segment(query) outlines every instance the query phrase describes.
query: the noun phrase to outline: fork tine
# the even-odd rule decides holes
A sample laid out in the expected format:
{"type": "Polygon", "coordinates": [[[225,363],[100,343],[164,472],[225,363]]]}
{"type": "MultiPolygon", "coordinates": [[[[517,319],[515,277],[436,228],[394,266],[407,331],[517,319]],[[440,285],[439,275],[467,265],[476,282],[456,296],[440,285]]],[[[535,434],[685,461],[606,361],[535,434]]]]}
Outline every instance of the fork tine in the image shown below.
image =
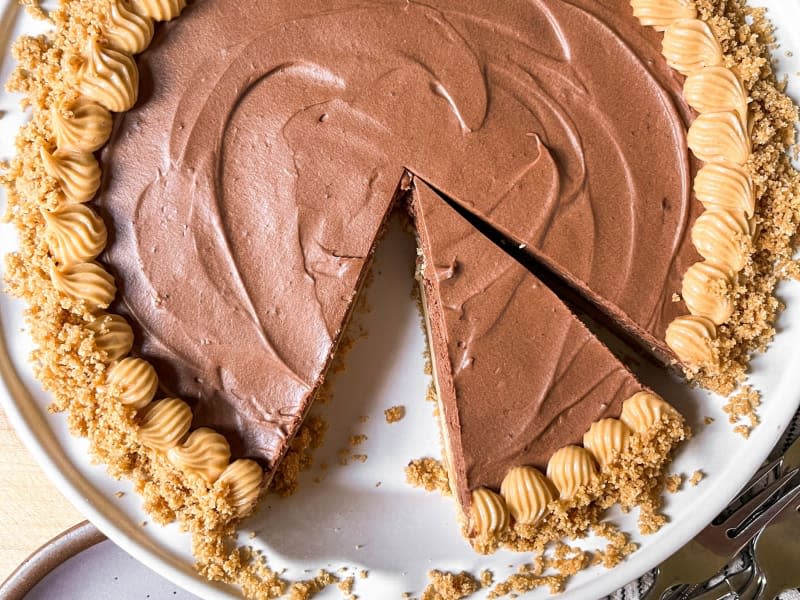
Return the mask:
{"type": "MultiPolygon", "coordinates": [[[[777,501],[763,512],[755,517],[749,522],[745,523],[743,527],[737,531],[733,538],[738,542],[742,539],[742,544],[746,544],[778,514],[789,504],[797,500],[800,496],[800,482],[795,481],[791,489],[787,492],[777,501]]],[[[791,481],[798,472],[796,468],[778,481],[783,483],[778,490],[791,481]]]]}
{"type": "Polygon", "coordinates": [[[728,532],[734,529],[737,533],[746,528],[750,521],[758,517],[757,511],[767,500],[786,486],[797,474],[800,470],[794,469],[772,483],[767,487],[727,517],[716,526],[728,532]]]}
{"type": "MultiPolygon", "coordinates": [[[[780,457],[761,467],[756,473],[739,492],[737,497],[747,496],[753,489],[755,487],[765,479],[772,474],[778,472],[783,462],[783,456],[780,457]]],[[[715,526],[720,525],[731,516],[729,515],[723,519],[721,515],[719,515],[710,523],[715,526]]]]}

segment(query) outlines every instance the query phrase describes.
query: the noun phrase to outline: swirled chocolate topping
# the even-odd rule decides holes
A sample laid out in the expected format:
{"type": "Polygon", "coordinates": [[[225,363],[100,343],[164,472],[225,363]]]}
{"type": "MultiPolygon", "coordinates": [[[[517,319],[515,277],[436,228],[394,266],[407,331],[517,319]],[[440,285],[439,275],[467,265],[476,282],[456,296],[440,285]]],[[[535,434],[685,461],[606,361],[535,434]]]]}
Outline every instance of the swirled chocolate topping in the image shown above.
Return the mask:
{"type": "Polygon", "coordinates": [[[413,197],[413,210],[422,249],[421,279],[423,283],[446,449],[452,480],[462,506],[469,507],[469,492],[482,486],[498,490],[510,468],[528,464],[544,471],[552,454],[566,445],[579,443],[594,422],[619,415],[624,400],[642,389],[633,376],[541,281],[481,234],[422,183],[417,180],[413,197]]]}
{"type": "MultiPolygon", "coordinates": [[[[105,181],[99,202],[110,229],[105,261],[117,277],[124,311],[136,322],[138,349],[155,364],[168,393],[195,400],[195,425],[210,425],[231,437],[233,454],[256,457],[273,467],[302,419],[335,345],[404,169],[413,171],[496,224],[516,240],[537,248],[659,341],[672,318],[687,311],[671,299],[687,266],[698,260],[686,233],[694,214],[690,194],[691,171],[685,137],[687,109],[680,98],[682,82],[659,54],[659,34],[640,27],[625,0],[433,0],[429,2],[320,0],[205,0],[190,5],[179,18],[160,27],[149,49],[138,60],[141,85],[137,107],[119,116],[112,139],[102,156],[105,181]]],[[[552,421],[568,429],[571,413],[566,409],[552,421]]]]}

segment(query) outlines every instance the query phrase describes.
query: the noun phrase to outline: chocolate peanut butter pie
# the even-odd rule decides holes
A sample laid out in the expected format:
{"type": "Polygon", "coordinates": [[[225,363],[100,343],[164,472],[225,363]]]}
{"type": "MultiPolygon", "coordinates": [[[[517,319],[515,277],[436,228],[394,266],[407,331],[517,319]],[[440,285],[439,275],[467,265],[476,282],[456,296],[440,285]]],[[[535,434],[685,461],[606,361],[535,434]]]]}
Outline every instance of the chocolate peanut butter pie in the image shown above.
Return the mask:
{"type": "MultiPolygon", "coordinates": [[[[670,429],[671,445],[684,437],[680,416],[666,402],[640,385],[634,377],[543,283],[483,235],[422,182],[414,182],[412,205],[421,251],[419,271],[431,345],[442,432],[451,487],[463,510],[468,533],[477,536],[480,548],[509,536],[509,511],[513,518],[517,542],[532,536],[541,540],[544,536],[543,520],[556,496],[569,503],[579,489],[584,490],[596,483],[600,470],[615,469],[632,436],[650,436],[670,429]]],[[[666,456],[662,451],[653,455],[661,462],[666,456]]],[[[584,496],[581,508],[589,508],[584,496]]],[[[606,492],[605,499],[619,491],[606,492]]]]}
{"type": "Polygon", "coordinates": [[[195,0],[62,0],[46,37],[22,37],[13,48],[18,66],[9,84],[32,110],[3,179],[9,196],[7,216],[19,232],[19,250],[7,258],[7,289],[27,301],[38,376],[113,475],[133,478],[157,521],[179,520],[192,532],[199,569],[208,578],[241,584],[249,596],[276,597],[286,583],[230,545],[237,521],[251,512],[288,453],[332,362],[390,211],[408,206],[419,240],[421,278],[438,389],[445,454],[465,533],[479,551],[538,548],[564,536],[583,536],[612,504],[641,507],[643,529],[659,527],[660,481],[672,451],[688,433],[677,411],[641,384],[570,312],[554,292],[510,256],[509,247],[523,250],[644,348],[711,389],[729,394],[742,379],[752,353],[768,344],[779,307],[773,288],[791,269],[800,185],[786,152],[793,142],[797,111],[770,70],[768,26],[740,0],[433,0],[195,0]],[[482,236],[476,221],[504,236],[499,246],[482,236]]]}

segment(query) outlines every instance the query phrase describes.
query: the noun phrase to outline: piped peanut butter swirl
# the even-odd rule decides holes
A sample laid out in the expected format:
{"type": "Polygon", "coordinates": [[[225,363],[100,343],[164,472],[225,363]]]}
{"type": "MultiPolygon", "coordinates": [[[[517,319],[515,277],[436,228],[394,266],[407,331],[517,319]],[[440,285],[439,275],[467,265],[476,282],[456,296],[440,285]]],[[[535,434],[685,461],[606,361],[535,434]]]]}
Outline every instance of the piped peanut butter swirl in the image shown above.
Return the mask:
{"type": "Polygon", "coordinates": [[[166,452],[180,443],[188,432],[191,425],[192,417],[191,408],[183,401],[176,398],[167,398],[151,403],[143,413],[139,431],[139,437],[143,444],[155,450],[166,452]]]}
{"type": "Polygon", "coordinates": [[[561,498],[572,498],[580,487],[588,486],[597,475],[598,469],[597,463],[591,453],[583,447],[573,445],[569,445],[562,448],[552,455],[547,466],[547,476],[551,479],[561,498]]]}
{"type": "Polygon", "coordinates": [[[706,23],[700,19],[691,18],[689,19],[678,19],[667,26],[664,31],[663,46],[663,53],[669,65],[681,73],[688,76],[706,67],[715,67],[722,63],[722,48],[706,23]]]}
{"type": "Polygon", "coordinates": [[[216,481],[228,465],[231,454],[230,447],[225,437],[209,428],[203,427],[193,431],[181,445],[169,449],[167,454],[169,461],[182,471],[202,478],[210,484],[216,481]]]}
{"type": "Polygon", "coordinates": [[[96,159],[91,153],[65,150],[57,150],[51,153],[43,147],[40,152],[43,165],[47,174],[56,180],[67,202],[72,203],[85,203],[92,199],[100,186],[100,169],[96,159]]]}
{"type": "Polygon", "coordinates": [[[133,7],[138,14],[148,17],[157,21],[169,21],[179,16],[182,11],[186,6],[186,0],[132,0],[133,7]]]}
{"type": "Polygon", "coordinates": [[[118,361],[128,355],[132,348],[134,339],[132,328],[124,318],[119,315],[102,312],[95,316],[93,321],[87,324],[87,328],[93,332],[95,345],[97,349],[105,353],[108,360],[112,362],[118,361]]]}
{"type": "Polygon", "coordinates": [[[692,15],[689,19],[680,15],[675,0],[651,0],[644,11],[639,0],[631,0],[634,12],[642,24],[664,29],[663,52],[668,64],[686,76],[683,92],[685,100],[699,114],[689,128],[687,142],[692,153],[707,164],[697,173],[694,185],[695,195],[708,211],[696,219],[691,233],[694,245],[705,261],[694,265],[684,275],[682,295],[691,316],[676,318],[666,329],[666,342],[687,369],[691,372],[701,368],[713,373],[718,367],[719,355],[713,349],[713,341],[717,336],[716,328],[729,320],[734,310],[734,293],[736,276],[751,258],[753,230],[749,220],[755,212],[755,199],[751,177],[746,167],[752,152],[750,133],[749,99],[741,80],[735,71],[724,66],[722,48],[708,24],[692,15]],[[672,15],[674,19],[670,24],[664,15],[672,15]],[[651,14],[662,16],[660,20],[651,18],[651,14]]]}
{"type": "Polygon", "coordinates": [[[584,446],[596,459],[602,468],[607,466],[625,449],[631,430],[621,420],[608,418],[593,423],[588,432],[584,434],[583,442],[584,446]]]}
{"type": "Polygon", "coordinates": [[[112,119],[108,110],[98,104],[83,97],[79,97],[71,102],[55,107],[51,110],[51,124],[57,147],[61,150],[78,153],[92,153],[101,148],[109,139],[112,127],[112,119]]]}
{"type": "Polygon", "coordinates": [[[116,292],[116,287],[112,276],[99,264],[95,262],[86,262],[63,267],[53,267],[50,275],[54,287],[75,301],[83,301],[89,309],[107,308],[113,300],[116,292]]]}
{"type": "Polygon", "coordinates": [[[228,497],[231,504],[234,508],[238,517],[243,517],[251,512],[257,501],[263,486],[264,472],[258,463],[249,459],[238,459],[227,466],[215,484],[228,486],[228,497]]]}
{"type": "Polygon", "coordinates": [[[131,56],[144,50],[153,38],[153,20],[169,20],[177,17],[185,6],[184,0],[111,0],[100,36],[87,39],[76,94],[49,109],[51,131],[56,149],[41,147],[40,156],[44,171],[54,180],[63,197],[62,204],[53,211],[42,210],[50,253],[57,264],[52,267],[50,277],[54,287],[73,300],[82,301],[96,316],[84,326],[92,332],[96,348],[105,354],[110,364],[105,389],[116,400],[140,413],[138,437],[143,446],[167,455],[178,470],[200,477],[211,485],[224,473],[238,517],[252,509],[263,479],[262,468],[253,461],[241,460],[229,465],[230,449],[224,437],[208,428],[199,429],[188,436],[192,420],[191,408],[177,397],[153,401],[158,391],[158,377],[152,365],[142,358],[126,357],[133,346],[133,332],[125,318],[101,311],[114,301],[116,287],[113,278],[96,259],[105,248],[108,235],[102,219],[85,204],[93,199],[100,185],[101,171],[94,154],[109,140],[112,127],[111,112],[122,112],[134,106],[138,93],[138,70],[131,56]]]}
{"type": "Polygon", "coordinates": [[[97,38],[88,41],[84,57],[85,61],[80,73],[80,92],[87,98],[103,106],[111,112],[123,112],[129,110],[136,102],[138,95],[138,69],[132,57],[128,54],[109,47],[104,47],[97,38]]]}
{"type": "Polygon", "coordinates": [[[697,15],[696,8],[691,0],[631,0],[631,4],[633,8],[634,16],[638,18],[642,25],[652,27],[658,31],[662,31],[675,22],[682,19],[694,19],[697,15]]]}
{"type": "Polygon", "coordinates": [[[473,536],[487,538],[500,535],[510,527],[535,525],[551,512],[555,502],[568,501],[596,481],[602,472],[612,469],[629,444],[632,436],[646,436],[669,420],[682,422],[683,418],[676,409],[656,394],[648,391],[640,391],[624,401],[619,419],[607,418],[593,423],[583,438],[583,446],[568,445],[555,452],[548,462],[546,476],[533,467],[522,465],[509,470],[501,485],[500,494],[483,487],[473,491],[469,526],[473,536]]]}
{"type": "Polygon", "coordinates": [[[753,216],[755,209],[755,196],[751,179],[746,169],[738,164],[724,162],[706,164],[698,173],[695,179],[694,186],[695,195],[706,209],[717,208],[743,212],[749,219],[753,216]]]}
{"type": "Polygon", "coordinates": [[[82,204],[71,204],[53,211],[42,211],[46,226],[46,234],[48,238],[52,255],[61,266],[70,266],[91,261],[98,257],[103,250],[107,240],[107,232],[104,222],[94,211],[82,204]]]}
{"type": "Polygon", "coordinates": [[[510,513],[516,522],[527,524],[534,524],[545,514],[548,505],[554,498],[551,482],[538,470],[529,466],[520,466],[511,469],[504,479],[501,485],[501,494],[506,501],[510,513]]]}
{"type": "Polygon", "coordinates": [[[126,0],[120,0],[112,3],[103,32],[105,41],[108,46],[122,52],[133,55],[141,52],[149,45],[154,33],[153,19],[144,13],[135,12],[126,0]]]}
{"type": "Polygon", "coordinates": [[[751,149],[749,136],[739,114],[733,111],[700,114],[690,127],[687,138],[690,149],[701,160],[707,163],[722,163],[727,162],[738,165],[744,165],[749,158],[751,149]]]}
{"type": "Polygon", "coordinates": [[[158,379],[154,369],[151,364],[143,359],[135,357],[127,357],[112,366],[108,373],[107,382],[115,396],[119,401],[136,409],[144,409],[154,398],[158,388],[158,379]]]}
{"type": "Polygon", "coordinates": [[[498,533],[504,530],[509,526],[510,518],[508,507],[504,498],[495,492],[486,488],[479,488],[472,492],[471,524],[473,533],[477,535],[489,535],[498,533]]]}
{"type": "Polygon", "coordinates": [[[627,400],[623,405],[620,420],[632,431],[638,433],[644,433],[661,421],[664,415],[676,416],[677,412],[671,405],[652,392],[643,391],[636,394],[627,400]]]}

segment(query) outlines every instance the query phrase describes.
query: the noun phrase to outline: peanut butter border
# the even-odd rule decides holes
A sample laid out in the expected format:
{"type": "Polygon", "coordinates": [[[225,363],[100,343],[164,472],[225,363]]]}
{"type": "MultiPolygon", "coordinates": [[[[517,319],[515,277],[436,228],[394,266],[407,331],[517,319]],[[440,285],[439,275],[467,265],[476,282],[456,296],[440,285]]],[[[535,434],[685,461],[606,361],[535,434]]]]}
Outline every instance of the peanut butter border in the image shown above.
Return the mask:
{"type": "Polygon", "coordinates": [[[86,203],[93,199],[100,185],[101,173],[95,154],[110,138],[113,113],[129,110],[138,98],[138,71],[133,56],[147,48],[153,35],[155,22],[176,19],[187,3],[183,0],[68,0],[49,16],[56,26],[49,36],[19,38],[12,51],[19,64],[8,86],[25,94],[24,103],[33,108],[31,120],[17,136],[17,155],[2,179],[10,197],[6,219],[15,225],[20,235],[20,250],[6,257],[8,291],[28,301],[27,319],[37,347],[32,358],[37,377],[55,398],[52,410],[68,410],[68,423],[72,433],[90,438],[93,454],[106,463],[112,476],[129,476],[144,499],[144,508],[161,524],[177,519],[190,531],[199,572],[209,579],[239,584],[246,596],[277,597],[286,591],[287,584],[244,548],[235,548],[235,524],[252,511],[264,487],[264,472],[257,462],[247,459],[230,460],[230,447],[225,437],[207,427],[189,431],[193,416],[189,405],[179,398],[160,398],[156,370],[144,359],[130,355],[134,334],[124,318],[106,311],[117,293],[114,279],[97,260],[108,240],[104,222],[86,203]]]}

